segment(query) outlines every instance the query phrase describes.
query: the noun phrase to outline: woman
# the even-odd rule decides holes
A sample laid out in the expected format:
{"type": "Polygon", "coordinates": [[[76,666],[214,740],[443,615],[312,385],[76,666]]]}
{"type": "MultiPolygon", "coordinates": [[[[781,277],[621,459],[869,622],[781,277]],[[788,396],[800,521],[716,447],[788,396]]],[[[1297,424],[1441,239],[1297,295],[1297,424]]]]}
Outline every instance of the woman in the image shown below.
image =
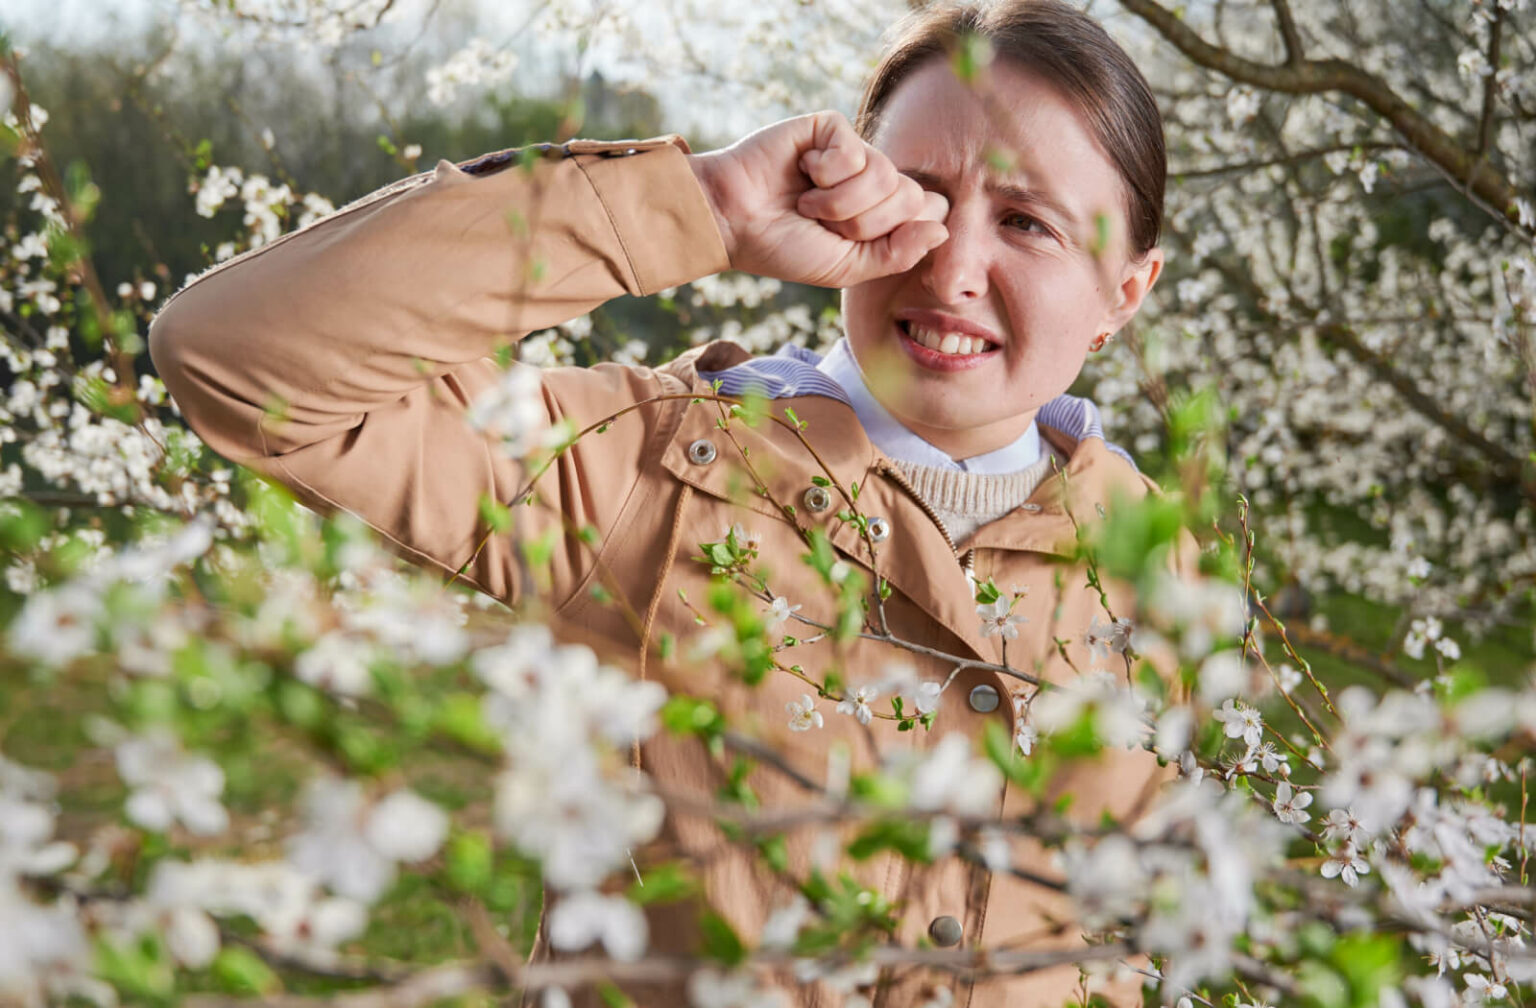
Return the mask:
{"type": "MultiPolygon", "coordinates": [[[[1092,404],[1062,396],[1086,358],[1134,315],[1156,278],[1164,164],[1160,123],[1146,82],[1093,20],[1055,0],[1012,0],[985,11],[927,10],[908,24],[874,75],[855,127],[833,112],[785,120],[716,153],[693,156],[677,137],[632,144],[569,143],[529,162],[510,151],[407,179],[197,280],[168,304],[150,333],[153,358],[190,423],[216,451],[283,481],[315,507],[355,511],[409,556],[514,604],[537,597],[556,630],[631,656],[641,673],[713,700],[741,731],[767,742],[812,781],[826,779],[829,752],[848,750],[855,771],[894,751],[929,748],[951,731],[978,737],[989,720],[1028,737],[1017,712],[1033,678],[1062,682],[1093,665],[1082,638],[1105,608],[1077,575],[1061,573],[1077,524],[1151,486],[1100,434],[1092,404]],[[508,339],[567,320],[620,293],[646,294],[728,268],[843,288],[846,340],[823,361],[801,351],[755,361],[731,344],[710,344],[660,368],[610,366],[542,371],[536,385],[546,416],[583,427],[625,414],[558,457],[508,535],[488,536],[480,502],[521,500],[529,473],[465,423],[466,407],[502,382],[490,355],[508,339]],[[775,668],[756,686],[725,670],[750,660],[725,646],[724,660],[688,663],[703,639],[694,617],[717,622],[699,543],[723,541],[733,525],[754,542],[775,614],[798,639],[837,622],[838,591],[868,589],[865,635],[791,646],[774,657],[844,684],[818,699],[801,679],[775,668]],[[887,713],[896,662],[942,693],[931,731],[898,731],[887,713]],[[765,392],[777,422],[722,425],[714,393],[765,392]],[[961,38],[984,39],[996,56],[973,80],[957,79],[950,55],[961,38]],[[799,559],[819,531],[845,564],[815,569],[799,559]],[[1006,592],[979,620],[973,586],[979,579],[1006,592]],[[520,544],[554,544],[547,564],[529,564],[520,544]]],[[[956,857],[918,866],[881,855],[847,868],[890,907],[903,945],[1073,947],[1082,940],[1061,893],[956,857]]],[[[669,847],[701,858],[708,892],[733,925],[751,937],[793,887],[723,842],[709,820],[676,814],[666,827],[669,847]]],[[[1085,821],[1129,811],[1159,775],[1147,757],[1124,753],[1062,786],[1085,821]]],[[[671,793],[713,797],[725,772],[695,740],[659,736],[640,754],[643,767],[671,793]]],[[[958,987],[960,1005],[1056,1005],[1080,991],[1077,967],[1062,966],[958,987]]],[[[921,1004],[935,975],[885,976],[876,1004],[921,1004]]],[[[786,776],[760,771],[750,779],[767,808],[804,801],[786,776]]],[[[692,949],[686,922],[652,922],[652,951],[692,949]]],[[[986,798],[988,810],[1014,816],[1036,802],[1009,785],[986,798]]],[[[1017,840],[1012,863],[1044,872],[1044,852],[1017,840]]],[[[811,836],[790,835],[790,868],[804,873],[811,836]]],[[[641,1005],[681,1003],[675,991],[629,990],[641,1005]]],[[[836,1003],[815,985],[796,995],[804,1005],[836,1003]]],[[[1116,1003],[1137,1002],[1134,979],[1111,989],[1116,1003]]]]}

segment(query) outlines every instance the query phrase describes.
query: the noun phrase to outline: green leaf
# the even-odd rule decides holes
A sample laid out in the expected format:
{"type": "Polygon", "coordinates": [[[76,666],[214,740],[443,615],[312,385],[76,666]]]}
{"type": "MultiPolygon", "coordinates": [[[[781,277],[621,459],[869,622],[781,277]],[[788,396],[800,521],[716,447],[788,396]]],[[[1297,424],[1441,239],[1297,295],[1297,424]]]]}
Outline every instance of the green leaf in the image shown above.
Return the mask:
{"type": "Polygon", "coordinates": [[[819,475],[811,476],[811,482],[816,486],[825,488],[831,485],[829,480],[825,477],[819,475]]]}
{"type": "Polygon", "coordinates": [[[831,584],[831,569],[836,560],[835,552],[824,532],[819,528],[812,528],[808,534],[810,552],[802,555],[802,560],[820,575],[825,583],[831,584]]]}
{"type": "Polygon", "coordinates": [[[500,739],[484,720],[481,698],[469,692],[457,691],[446,695],[436,711],[434,722],[437,729],[447,736],[481,751],[495,752],[500,750],[500,739]]]}
{"type": "Polygon", "coordinates": [[[634,1002],[619,988],[610,981],[602,981],[597,988],[598,994],[607,1008],[634,1008],[634,1002]]]}
{"type": "Polygon", "coordinates": [[[1394,935],[1353,932],[1341,938],[1330,956],[1332,964],[1349,984],[1351,1008],[1372,1008],[1378,1003],[1382,989],[1398,985],[1401,978],[1402,944],[1400,939],[1394,935]]]}
{"type": "Polygon", "coordinates": [[[1296,974],[1297,985],[1303,1004],[1311,1008],[1336,1008],[1351,1004],[1348,984],[1337,972],[1316,961],[1305,961],[1299,965],[1296,974]]]}
{"type": "Polygon", "coordinates": [[[991,578],[977,584],[975,596],[975,601],[979,604],[990,604],[996,602],[1002,595],[993,580],[991,578]]]}
{"type": "Polygon", "coordinates": [[[172,965],[155,935],[146,935],[136,940],[118,941],[106,938],[98,939],[95,945],[95,962],[97,975],[122,992],[134,998],[156,1004],[166,1004],[174,986],[174,973],[172,965]]]}
{"type": "Polygon", "coordinates": [[[492,844],[488,835],[480,832],[466,832],[457,834],[451,838],[445,852],[445,875],[450,884],[459,891],[472,894],[478,893],[487,887],[493,878],[494,856],[492,844]]]}
{"type": "Polygon", "coordinates": [[[908,790],[905,784],[894,777],[878,773],[854,774],[850,780],[849,789],[851,795],[869,804],[889,808],[903,808],[908,798],[908,790]]]}
{"type": "Polygon", "coordinates": [[[989,718],[984,726],[983,746],[986,754],[1011,782],[1032,795],[1039,796],[1050,779],[1056,761],[1037,747],[1034,754],[1027,758],[1019,752],[1012,737],[1007,729],[999,720],[989,718]]]}
{"type": "Polygon", "coordinates": [[[512,521],[510,509],[493,498],[486,494],[481,494],[479,500],[479,510],[482,522],[495,534],[505,534],[512,529],[512,521]]]}
{"type": "Polygon", "coordinates": [[[700,891],[700,884],[689,866],[683,862],[668,862],[646,870],[639,881],[630,885],[626,895],[630,901],[639,905],[647,905],[678,902],[691,897],[700,891]]]}
{"type": "Polygon", "coordinates": [[[16,499],[0,511],[0,549],[18,553],[28,552],[35,548],[51,528],[51,521],[42,510],[24,499],[16,499]]]}
{"type": "Polygon", "coordinates": [[[745,960],[747,950],[744,944],[729,923],[720,915],[713,911],[704,911],[700,919],[701,945],[702,953],[705,957],[716,960],[727,966],[736,966],[745,960]]]}
{"type": "Polygon", "coordinates": [[[664,727],[674,735],[696,734],[705,736],[717,734],[724,729],[724,719],[711,701],[677,694],[670,698],[661,710],[661,720],[664,727]]]}
{"type": "Polygon", "coordinates": [[[889,819],[871,825],[861,832],[849,845],[847,849],[849,856],[857,860],[865,860],[883,850],[894,850],[913,862],[926,863],[930,860],[929,847],[929,822],[909,819],[889,819]]]}
{"type": "Polygon", "coordinates": [[[786,837],[782,834],[774,834],[759,840],[758,849],[766,864],[773,870],[780,873],[786,873],[789,869],[789,863],[786,837]]]}
{"type": "Polygon", "coordinates": [[[967,33],[960,38],[951,59],[952,70],[959,81],[969,85],[979,83],[980,76],[991,63],[993,54],[991,43],[982,35],[975,33],[967,33]]]}
{"type": "Polygon", "coordinates": [[[222,989],[230,993],[245,995],[270,995],[280,991],[281,981],[274,971],[253,952],[243,946],[229,945],[221,949],[212,964],[211,971],[222,989]]]}

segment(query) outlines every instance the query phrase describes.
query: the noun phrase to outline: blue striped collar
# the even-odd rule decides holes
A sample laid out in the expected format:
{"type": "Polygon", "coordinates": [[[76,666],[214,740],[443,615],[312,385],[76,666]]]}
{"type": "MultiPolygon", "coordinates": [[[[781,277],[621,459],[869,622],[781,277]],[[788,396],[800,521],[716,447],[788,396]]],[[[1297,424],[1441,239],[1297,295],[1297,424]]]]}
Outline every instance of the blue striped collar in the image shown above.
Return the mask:
{"type": "MultiPolygon", "coordinates": [[[[883,429],[882,417],[859,409],[857,392],[863,390],[862,380],[852,396],[834,376],[821,368],[823,357],[802,347],[787,344],[772,356],[755,358],[721,371],[699,371],[699,377],[707,382],[719,382],[720,393],[733,396],[758,395],[772,400],[813,395],[837,399],[854,410],[872,443],[889,457],[934,466],[933,454],[942,457],[941,468],[967,469],[910,432],[905,432],[909,440],[875,435],[883,429]],[[928,447],[923,457],[911,458],[911,440],[928,447]]],[[[1089,399],[1063,394],[1044,404],[1037,413],[1034,424],[1024,437],[1035,437],[1036,459],[1040,448],[1037,428],[1050,428],[1078,442],[1088,437],[1103,439],[1102,420],[1097,406],[1089,399]]],[[[996,462],[1019,447],[1017,443],[965,462],[972,463],[985,459],[996,462]]],[[[1116,444],[1106,442],[1106,447],[1135,467],[1130,455],[1116,444]]],[[[843,352],[856,372],[857,366],[839,341],[828,358],[843,352]]],[[[972,471],[996,472],[1013,471],[1024,466],[993,470],[990,466],[972,471]]],[[[880,412],[893,423],[897,422],[881,408],[880,412]]],[[[834,362],[832,372],[840,371],[834,362]]],[[[871,396],[869,402],[879,408],[871,396]]]]}

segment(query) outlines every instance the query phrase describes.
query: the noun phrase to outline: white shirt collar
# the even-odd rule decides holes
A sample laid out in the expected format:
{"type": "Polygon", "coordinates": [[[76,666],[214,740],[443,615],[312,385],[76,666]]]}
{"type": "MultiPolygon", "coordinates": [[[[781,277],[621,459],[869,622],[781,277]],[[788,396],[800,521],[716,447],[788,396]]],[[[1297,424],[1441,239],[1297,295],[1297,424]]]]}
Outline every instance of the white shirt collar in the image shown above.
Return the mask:
{"type": "Polygon", "coordinates": [[[816,368],[839,384],[847,396],[866,434],[877,448],[892,459],[943,469],[987,475],[999,475],[1019,471],[1035,463],[1042,456],[1037,425],[1032,421],[1023,434],[1010,444],[990,452],[961,460],[957,460],[909,430],[873,397],[845,338],[838,341],[816,368]]]}

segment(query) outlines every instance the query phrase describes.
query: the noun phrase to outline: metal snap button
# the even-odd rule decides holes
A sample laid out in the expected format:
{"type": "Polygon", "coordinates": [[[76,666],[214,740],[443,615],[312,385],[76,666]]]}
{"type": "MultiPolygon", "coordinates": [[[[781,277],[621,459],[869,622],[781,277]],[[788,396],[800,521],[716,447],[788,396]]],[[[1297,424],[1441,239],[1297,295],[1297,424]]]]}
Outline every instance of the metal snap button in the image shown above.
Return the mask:
{"type": "Polygon", "coordinates": [[[806,490],[803,496],[803,502],[808,511],[820,513],[827,510],[832,505],[832,497],[827,487],[813,486],[806,490]]]}
{"type": "Polygon", "coordinates": [[[717,451],[712,442],[706,439],[700,439],[693,441],[688,447],[688,457],[694,464],[704,465],[713,462],[717,456],[717,451]]]}
{"type": "Polygon", "coordinates": [[[989,713],[997,709],[999,702],[999,693],[992,685],[982,684],[975,687],[969,692],[968,701],[973,711],[980,713],[989,713]]]}
{"type": "Polygon", "coordinates": [[[871,540],[877,543],[886,541],[891,535],[891,526],[888,520],[880,516],[870,517],[868,524],[868,533],[871,540]]]}
{"type": "Polygon", "coordinates": [[[935,944],[941,947],[951,947],[957,945],[961,941],[963,934],[961,925],[955,917],[947,915],[942,915],[934,919],[930,924],[928,931],[935,944]]]}

